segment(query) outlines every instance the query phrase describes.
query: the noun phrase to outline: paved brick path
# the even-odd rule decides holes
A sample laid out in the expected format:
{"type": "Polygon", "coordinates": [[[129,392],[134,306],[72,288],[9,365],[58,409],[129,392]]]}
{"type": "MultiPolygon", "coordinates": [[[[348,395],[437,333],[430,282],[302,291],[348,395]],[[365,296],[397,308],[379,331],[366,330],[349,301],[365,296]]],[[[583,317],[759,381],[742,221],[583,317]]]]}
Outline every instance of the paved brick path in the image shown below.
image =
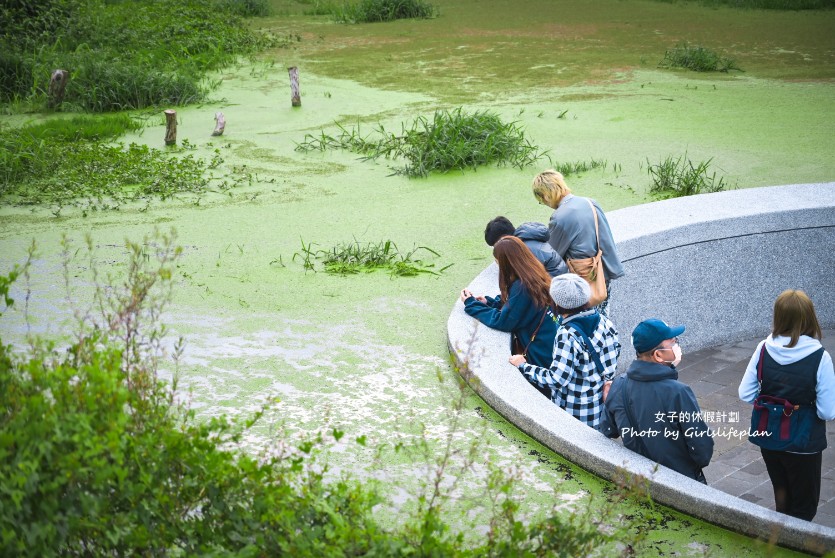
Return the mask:
{"type": "MultiPolygon", "coordinates": [[[[738,400],[737,389],[748,362],[760,339],[749,340],[688,353],[685,335],[680,339],[685,353],[679,371],[679,379],[691,386],[710,425],[717,433],[747,430],[750,424],[751,406],[738,400]]],[[[705,474],[709,485],[728,493],[774,510],[774,503],[772,487],[758,448],[744,438],[740,439],[728,435],[714,437],[715,447],[712,461],[705,474]]],[[[827,424],[828,447],[823,453],[821,499],[814,522],[835,528],[835,420],[827,424]]],[[[835,354],[835,330],[826,330],[823,334],[823,345],[830,354],[835,354]]]]}

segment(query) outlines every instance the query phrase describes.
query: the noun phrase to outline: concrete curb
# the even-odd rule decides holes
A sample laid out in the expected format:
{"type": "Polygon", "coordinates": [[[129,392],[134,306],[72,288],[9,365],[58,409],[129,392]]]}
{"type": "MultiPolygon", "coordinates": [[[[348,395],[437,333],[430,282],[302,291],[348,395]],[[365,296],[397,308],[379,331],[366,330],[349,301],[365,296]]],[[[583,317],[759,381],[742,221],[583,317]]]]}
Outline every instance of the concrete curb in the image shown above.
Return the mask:
{"type": "MultiPolygon", "coordinates": [[[[623,347],[618,369],[623,370],[634,357],[627,335],[640,320],[653,316],[687,325],[686,349],[692,351],[768,333],[774,297],[787,287],[803,288],[812,298],[824,329],[835,326],[835,297],[831,297],[831,278],[835,269],[835,182],[739,190],[663,201],[619,210],[607,215],[628,274],[614,283],[611,317],[619,330],[623,347]]],[[[510,335],[484,327],[465,313],[461,301],[457,301],[448,320],[448,341],[451,352],[475,391],[494,409],[521,430],[574,463],[610,481],[620,471],[647,477],[653,500],[709,522],[746,535],[772,541],[789,548],[820,555],[835,548],[835,529],[786,516],[684,477],[633,452],[581,423],[539,395],[507,361],[510,335]]],[[[493,263],[467,286],[476,293],[497,293],[497,266],[493,263]]]]}

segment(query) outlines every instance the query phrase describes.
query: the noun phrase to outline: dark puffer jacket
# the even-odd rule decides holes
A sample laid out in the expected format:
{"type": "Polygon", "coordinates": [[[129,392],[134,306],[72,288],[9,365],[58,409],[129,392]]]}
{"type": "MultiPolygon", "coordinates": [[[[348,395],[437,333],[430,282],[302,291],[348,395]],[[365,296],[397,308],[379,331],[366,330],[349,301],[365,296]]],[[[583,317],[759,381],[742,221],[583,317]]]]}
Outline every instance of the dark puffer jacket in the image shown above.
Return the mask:
{"type": "Polygon", "coordinates": [[[547,226],[541,223],[531,222],[526,222],[515,229],[514,236],[522,240],[540,262],[542,262],[547,272],[553,277],[567,273],[569,271],[564,261],[548,242],[550,237],[547,226]]]}
{"type": "Polygon", "coordinates": [[[636,360],[629,367],[625,376],[618,377],[613,383],[605,403],[605,409],[598,429],[609,438],[623,437],[625,447],[691,478],[699,478],[702,469],[708,465],[712,456],[714,444],[711,431],[703,420],[696,398],[690,387],[678,380],[678,372],[668,365],[636,360]],[[630,410],[635,423],[630,418],[630,410]]]}

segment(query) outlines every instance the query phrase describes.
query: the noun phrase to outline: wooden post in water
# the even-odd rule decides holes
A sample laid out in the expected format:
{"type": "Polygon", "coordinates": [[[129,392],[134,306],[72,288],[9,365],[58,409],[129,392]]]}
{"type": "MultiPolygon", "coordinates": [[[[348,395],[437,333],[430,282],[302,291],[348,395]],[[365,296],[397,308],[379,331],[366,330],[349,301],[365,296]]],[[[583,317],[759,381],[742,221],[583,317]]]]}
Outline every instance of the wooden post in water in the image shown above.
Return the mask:
{"type": "Polygon", "coordinates": [[[225,127],[225,118],[222,112],[217,112],[215,115],[216,125],[214,130],[211,135],[214,136],[219,136],[223,134],[225,127]]]}
{"type": "Polygon", "coordinates": [[[293,107],[300,107],[301,105],[299,86],[298,68],[294,66],[288,69],[290,79],[291,87],[292,94],[291,101],[293,107]]]}
{"type": "Polygon", "coordinates": [[[177,127],[177,123],[176,110],[169,109],[164,111],[166,119],[166,123],[165,146],[176,145],[177,127]]]}
{"type": "Polygon", "coordinates": [[[54,108],[58,107],[62,104],[65,92],[65,89],[69,79],[69,72],[62,69],[57,69],[52,72],[48,90],[48,99],[47,104],[48,108],[54,108]]]}

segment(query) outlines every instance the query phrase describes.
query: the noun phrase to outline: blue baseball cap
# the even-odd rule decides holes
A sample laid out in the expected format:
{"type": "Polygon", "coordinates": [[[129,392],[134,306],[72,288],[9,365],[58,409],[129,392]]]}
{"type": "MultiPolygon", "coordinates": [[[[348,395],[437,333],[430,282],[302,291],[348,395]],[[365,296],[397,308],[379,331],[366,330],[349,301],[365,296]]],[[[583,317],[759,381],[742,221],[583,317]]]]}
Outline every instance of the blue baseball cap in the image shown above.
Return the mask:
{"type": "Polygon", "coordinates": [[[676,337],[685,332],[685,326],[681,325],[675,326],[670,326],[662,320],[656,318],[652,318],[640,322],[633,330],[631,340],[636,353],[643,353],[651,350],[660,345],[662,341],[676,337]]]}

